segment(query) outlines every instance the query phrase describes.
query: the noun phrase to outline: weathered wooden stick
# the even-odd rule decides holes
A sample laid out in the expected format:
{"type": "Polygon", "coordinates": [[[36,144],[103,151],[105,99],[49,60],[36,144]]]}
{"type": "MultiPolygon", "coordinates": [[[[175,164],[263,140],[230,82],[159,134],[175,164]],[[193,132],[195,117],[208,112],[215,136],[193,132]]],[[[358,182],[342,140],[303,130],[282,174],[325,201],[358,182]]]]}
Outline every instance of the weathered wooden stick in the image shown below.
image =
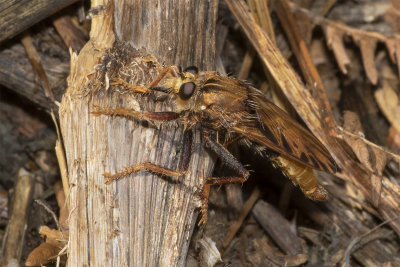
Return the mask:
{"type": "Polygon", "coordinates": [[[29,208],[32,203],[32,198],[35,181],[34,175],[28,172],[24,169],[20,169],[18,173],[18,178],[16,183],[14,196],[10,213],[10,218],[3,241],[0,253],[0,266],[18,266],[20,260],[27,224],[27,220],[29,213],[29,208]]]}
{"type": "Polygon", "coordinates": [[[154,102],[151,97],[127,93],[124,87],[107,86],[113,78],[121,78],[133,85],[145,85],[150,83],[162,68],[154,57],[167,65],[174,64],[185,66],[196,65],[201,69],[214,69],[214,46],[217,1],[171,1],[133,1],[92,1],[92,8],[100,11],[93,18],[90,40],[77,57],[74,53],[71,58],[71,71],[68,88],[60,107],[60,122],[65,146],[70,184],[69,260],[67,266],[184,266],[191,235],[197,217],[198,193],[212,167],[212,161],[200,142],[200,134],[194,130],[192,156],[187,174],[178,178],[162,177],[143,171],[127,176],[107,186],[103,176],[104,172],[116,173],[124,168],[147,162],[154,163],[173,170],[177,168],[182,147],[182,127],[174,123],[157,127],[122,117],[114,117],[103,115],[95,117],[92,113],[94,105],[111,108],[131,108],[135,110],[170,110],[171,106],[165,101],[154,102]],[[133,47],[146,50],[137,51],[133,47]]]}
{"type": "Polygon", "coordinates": [[[6,39],[10,38],[27,29],[36,23],[45,18],[65,7],[77,1],[75,0],[50,0],[52,1],[44,0],[24,0],[20,1],[0,1],[0,42],[6,39]]]}

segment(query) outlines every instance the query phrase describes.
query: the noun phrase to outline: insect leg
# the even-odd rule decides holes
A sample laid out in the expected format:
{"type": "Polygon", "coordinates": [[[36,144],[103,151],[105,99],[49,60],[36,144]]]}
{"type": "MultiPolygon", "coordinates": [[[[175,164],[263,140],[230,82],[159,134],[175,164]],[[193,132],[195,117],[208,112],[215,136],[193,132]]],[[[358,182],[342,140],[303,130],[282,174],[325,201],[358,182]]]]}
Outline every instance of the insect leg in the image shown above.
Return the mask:
{"type": "Polygon", "coordinates": [[[106,180],[107,185],[111,183],[115,180],[117,180],[132,173],[142,170],[147,170],[151,172],[166,176],[179,176],[183,175],[187,171],[189,164],[191,156],[192,134],[191,130],[184,131],[183,140],[183,148],[181,153],[179,165],[178,170],[174,171],[160,166],[149,162],[142,163],[125,169],[124,171],[114,174],[107,173],[103,173],[106,180]]]}
{"type": "Polygon", "coordinates": [[[219,158],[226,164],[238,173],[241,176],[229,177],[209,177],[207,180],[207,184],[213,185],[214,184],[225,184],[230,183],[241,182],[242,183],[246,181],[250,174],[248,170],[228,151],[225,147],[216,141],[212,139],[208,135],[204,135],[205,141],[209,148],[216,153],[219,158]]]}
{"type": "Polygon", "coordinates": [[[208,135],[204,135],[205,142],[211,150],[215,152],[220,159],[226,164],[237,172],[241,176],[219,177],[208,177],[206,182],[204,186],[203,186],[201,198],[202,202],[201,213],[201,218],[199,222],[199,226],[207,221],[208,199],[210,191],[210,186],[217,184],[219,185],[238,182],[242,183],[246,181],[250,174],[248,170],[226,149],[223,145],[214,140],[208,135]]]}
{"type": "Polygon", "coordinates": [[[112,80],[110,83],[110,85],[114,86],[117,85],[122,85],[122,86],[127,88],[131,91],[137,93],[148,93],[151,91],[145,86],[135,86],[127,82],[121,78],[119,78],[112,80]]]}
{"type": "Polygon", "coordinates": [[[180,155],[179,168],[179,170],[186,172],[188,169],[191,157],[192,149],[192,139],[193,137],[192,130],[186,130],[184,131],[182,147],[182,151],[180,155]]]}
{"type": "Polygon", "coordinates": [[[151,91],[149,88],[155,87],[165,76],[169,73],[175,77],[179,77],[178,76],[179,71],[176,66],[168,66],[163,69],[151,83],[147,86],[135,86],[131,84],[120,78],[115,79],[109,84],[112,85],[121,85],[129,89],[130,91],[138,93],[150,93],[151,91]]]}
{"type": "Polygon", "coordinates": [[[158,75],[147,87],[150,88],[154,87],[169,73],[173,75],[174,77],[178,77],[179,75],[179,71],[177,67],[178,66],[167,66],[169,67],[165,67],[158,75]]]}
{"type": "Polygon", "coordinates": [[[103,115],[114,116],[122,116],[135,119],[149,121],[149,122],[158,121],[168,121],[173,120],[179,118],[179,113],[171,112],[143,112],[135,111],[130,109],[122,108],[106,108],[98,106],[94,106],[92,113],[95,116],[103,115]]]}
{"type": "Polygon", "coordinates": [[[105,184],[109,184],[115,180],[117,180],[132,173],[142,170],[148,170],[148,171],[162,175],[169,176],[179,176],[185,173],[183,172],[185,171],[177,170],[179,171],[174,171],[157,165],[149,162],[145,162],[125,169],[124,171],[116,173],[117,174],[111,174],[106,172],[105,171],[104,176],[106,180],[105,184]]]}

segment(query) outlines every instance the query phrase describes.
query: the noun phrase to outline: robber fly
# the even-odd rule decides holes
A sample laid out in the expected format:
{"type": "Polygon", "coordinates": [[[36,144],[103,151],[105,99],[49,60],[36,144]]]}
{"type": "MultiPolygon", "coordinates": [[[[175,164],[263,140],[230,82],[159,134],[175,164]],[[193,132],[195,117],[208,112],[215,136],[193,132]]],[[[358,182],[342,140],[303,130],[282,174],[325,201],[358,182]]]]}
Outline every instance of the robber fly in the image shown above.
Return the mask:
{"type": "MultiPolygon", "coordinates": [[[[328,193],[318,182],[312,170],[316,169],[332,173],[336,172],[336,165],[329,153],[316,137],[293,119],[288,114],[266,99],[260,91],[246,83],[235,78],[223,76],[216,72],[210,71],[199,72],[196,68],[192,67],[182,72],[175,66],[171,66],[164,69],[150,85],[134,87],[126,82],[120,80],[113,83],[129,86],[134,91],[142,93],[161,92],[170,96],[175,107],[174,112],[139,112],[126,109],[115,109],[95,107],[93,114],[117,115],[130,117],[151,122],[161,122],[176,120],[183,125],[187,133],[196,125],[200,125],[203,141],[226,164],[236,171],[239,176],[233,177],[209,177],[203,190],[203,205],[202,209],[203,217],[200,223],[206,221],[207,202],[210,185],[239,182],[243,183],[249,176],[249,172],[224,146],[234,140],[238,139],[272,161],[274,165],[280,168],[284,174],[297,184],[307,197],[313,200],[322,201],[326,199],[328,193]]],[[[170,176],[181,176],[184,172],[186,167],[181,167],[176,171],[170,170],[151,163],[143,163],[116,174],[106,173],[107,183],[142,169],[170,176]]],[[[183,152],[185,162],[190,161],[190,149],[183,152]]]]}

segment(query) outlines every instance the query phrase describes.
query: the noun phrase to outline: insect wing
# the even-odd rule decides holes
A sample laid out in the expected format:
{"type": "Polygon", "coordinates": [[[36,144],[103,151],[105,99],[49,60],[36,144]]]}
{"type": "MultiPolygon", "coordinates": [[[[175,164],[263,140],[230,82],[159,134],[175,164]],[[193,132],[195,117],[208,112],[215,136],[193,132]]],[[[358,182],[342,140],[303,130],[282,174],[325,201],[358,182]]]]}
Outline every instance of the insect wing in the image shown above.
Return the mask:
{"type": "Polygon", "coordinates": [[[253,102],[257,123],[257,127],[235,127],[235,131],[258,143],[260,143],[273,150],[296,161],[312,168],[332,173],[336,172],[337,167],[329,153],[316,137],[293,119],[285,112],[258,93],[254,93],[251,98],[253,102]]]}

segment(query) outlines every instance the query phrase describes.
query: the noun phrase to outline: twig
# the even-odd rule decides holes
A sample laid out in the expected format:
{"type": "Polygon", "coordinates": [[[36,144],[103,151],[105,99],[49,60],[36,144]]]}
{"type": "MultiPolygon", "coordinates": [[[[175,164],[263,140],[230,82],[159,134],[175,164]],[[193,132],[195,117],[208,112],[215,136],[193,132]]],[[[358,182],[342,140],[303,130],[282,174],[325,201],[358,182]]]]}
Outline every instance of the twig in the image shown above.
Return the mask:
{"type": "Polygon", "coordinates": [[[362,235],[355,238],[350,242],[345,252],[344,256],[345,266],[348,267],[350,266],[350,262],[349,264],[351,254],[356,250],[366,244],[372,241],[383,237],[382,236],[378,234],[370,236],[367,240],[362,241],[362,239],[369,236],[373,232],[390,222],[396,220],[400,218],[400,216],[396,217],[391,219],[392,220],[387,220],[376,226],[367,232],[362,235]]]}
{"type": "Polygon", "coordinates": [[[331,131],[335,131],[336,127],[336,122],[333,115],[327,95],[320,76],[311,58],[310,54],[302,37],[300,34],[300,30],[292,14],[291,14],[287,0],[283,0],[281,1],[276,1],[275,5],[275,9],[281,23],[285,31],[285,32],[298,63],[304,78],[308,86],[314,88],[318,96],[314,96],[314,98],[318,103],[321,109],[324,109],[324,117],[318,118],[324,121],[331,131]]]}
{"type": "Polygon", "coordinates": [[[61,232],[61,227],[58,220],[56,215],[44,202],[44,201],[37,199],[39,200],[35,200],[35,202],[44,208],[47,212],[51,214],[57,226],[57,228],[61,234],[62,237],[64,242],[67,243],[67,241],[64,236],[62,230],[61,232]]]}
{"type": "Polygon", "coordinates": [[[63,187],[64,193],[67,199],[68,199],[69,193],[69,186],[68,171],[64,148],[61,137],[61,135],[58,122],[54,114],[53,109],[51,112],[51,116],[55,125],[57,134],[57,138],[58,137],[56,142],[55,149],[56,154],[59,165],[60,171],[63,187]]]}
{"type": "Polygon", "coordinates": [[[54,96],[50,86],[50,83],[41,62],[39,54],[36,49],[33,43],[32,39],[29,34],[25,34],[21,40],[22,43],[24,47],[29,60],[31,64],[33,69],[39,77],[45,94],[48,98],[54,102],[54,96]]]}
{"type": "Polygon", "coordinates": [[[21,168],[18,173],[18,178],[15,189],[12,208],[10,212],[10,217],[3,240],[0,253],[1,255],[0,266],[11,266],[14,262],[18,263],[20,260],[24,239],[27,228],[28,208],[30,207],[32,198],[33,190],[35,182],[35,178],[33,174],[26,171],[25,169],[21,168]]]}
{"type": "Polygon", "coordinates": [[[226,249],[242,225],[245,219],[258,199],[260,194],[260,190],[257,188],[255,188],[252,193],[248,200],[244,203],[240,216],[236,223],[232,225],[229,232],[228,233],[223,245],[223,249],[226,249]]]}

